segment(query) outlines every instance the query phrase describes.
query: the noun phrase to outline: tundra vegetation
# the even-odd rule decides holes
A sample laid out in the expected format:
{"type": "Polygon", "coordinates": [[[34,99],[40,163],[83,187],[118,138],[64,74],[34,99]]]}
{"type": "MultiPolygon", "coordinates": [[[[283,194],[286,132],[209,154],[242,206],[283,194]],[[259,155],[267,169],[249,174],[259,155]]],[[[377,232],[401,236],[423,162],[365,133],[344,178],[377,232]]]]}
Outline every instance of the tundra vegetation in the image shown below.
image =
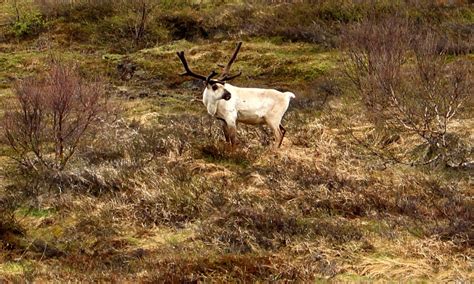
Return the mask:
{"type": "Polygon", "coordinates": [[[361,1],[339,0],[296,1],[2,0],[0,10],[0,281],[131,281],[152,282],[223,281],[313,281],[329,279],[337,281],[473,281],[473,146],[474,136],[473,55],[474,9],[470,1],[361,1]],[[215,62],[225,62],[238,41],[245,42],[232,68],[243,73],[231,83],[240,87],[272,88],[296,93],[283,120],[287,132],[280,150],[270,149],[273,137],[269,128],[238,125],[239,147],[228,152],[220,122],[208,116],[201,100],[202,82],[179,76],[183,68],[175,52],[185,50],[194,71],[201,73],[217,68],[215,62]]]}

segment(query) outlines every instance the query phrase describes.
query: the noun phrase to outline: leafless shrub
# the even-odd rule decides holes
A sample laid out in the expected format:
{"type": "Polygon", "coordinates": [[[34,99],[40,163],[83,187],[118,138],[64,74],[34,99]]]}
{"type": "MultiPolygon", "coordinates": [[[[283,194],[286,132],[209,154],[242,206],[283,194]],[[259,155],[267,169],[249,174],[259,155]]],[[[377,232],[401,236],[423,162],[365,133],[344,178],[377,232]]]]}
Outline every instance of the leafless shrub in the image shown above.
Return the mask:
{"type": "Polygon", "coordinates": [[[439,47],[439,37],[437,33],[426,27],[415,26],[412,22],[399,16],[393,16],[367,20],[350,28],[346,33],[344,38],[348,59],[346,71],[347,78],[351,80],[367,109],[368,117],[380,128],[389,128],[393,131],[402,132],[407,131],[416,135],[422,139],[437,153],[432,160],[446,157],[449,146],[448,138],[450,121],[462,110],[463,103],[467,100],[472,83],[472,65],[468,63],[459,61],[450,63],[439,47]]]}
{"type": "Polygon", "coordinates": [[[126,9],[128,13],[128,28],[133,38],[135,46],[138,46],[145,35],[147,30],[147,26],[150,20],[151,15],[160,3],[160,1],[148,0],[122,0],[117,7],[120,9],[126,9]]]}
{"type": "MultiPolygon", "coordinates": [[[[157,213],[144,213],[145,209],[151,212],[165,210],[159,204],[167,204],[171,202],[181,202],[180,197],[195,191],[193,186],[190,190],[188,185],[183,185],[181,181],[190,182],[189,168],[181,168],[179,163],[170,165],[167,161],[184,159],[194,156],[212,158],[201,151],[206,135],[212,135],[209,129],[203,125],[197,117],[190,115],[174,115],[169,117],[168,123],[154,127],[142,125],[137,122],[130,122],[120,119],[102,125],[89,143],[80,149],[76,156],[75,165],[80,163],[80,167],[70,167],[65,171],[56,174],[49,179],[49,183],[63,191],[69,189],[87,193],[98,196],[135,187],[137,182],[141,184],[147,184],[149,188],[169,187],[169,191],[164,191],[154,199],[149,200],[147,199],[142,201],[148,205],[143,205],[139,211],[143,211],[143,218],[148,218],[154,222],[163,222],[157,213]],[[171,180],[161,182],[170,175],[171,180]],[[173,195],[172,191],[181,192],[173,195]],[[176,196],[177,200],[173,200],[172,196],[176,196]],[[183,187],[184,193],[178,188],[183,187]],[[156,179],[150,177],[156,175],[156,179]]],[[[248,160],[244,158],[223,155],[215,158],[242,164],[248,160]]],[[[214,129],[220,135],[220,128],[214,129]]],[[[209,148],[218,143],[214,141],[209,148]]],[[[204,185],[199,184],[198,191],[204,185]]],[[[168,214],[178,215],[178,212],[168,214]]]]}
{"type": "Polygon", "coordinates": [[[27,168],[36,170],[45,169],[62,171],[68,162],[91,129],[100,123],[106,109],[106,102],[103,89],[100,83],[96,81],[92,82],[81,77],[76,66],[72,64],[53,63],[44,77],[29,78],[19,82],[15,85],[16,106],[7,111],[2,120],[3,136],[13,152],[11,157],[27,168]]]}

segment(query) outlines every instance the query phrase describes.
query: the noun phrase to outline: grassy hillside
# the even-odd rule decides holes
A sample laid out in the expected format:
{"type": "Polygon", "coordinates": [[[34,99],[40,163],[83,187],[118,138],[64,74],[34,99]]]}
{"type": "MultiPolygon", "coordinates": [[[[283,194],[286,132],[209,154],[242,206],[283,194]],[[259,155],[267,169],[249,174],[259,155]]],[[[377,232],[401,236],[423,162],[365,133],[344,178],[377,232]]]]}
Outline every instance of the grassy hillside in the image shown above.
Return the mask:
{"type": "Polygon", "coordinates": [[[0,281],[129,281],[152,282],[220,281],[369,281],[384,280],[407,281],[473,281],[473,155],[474,127],[472,95],[450,125],[449,133],[458,139],[456,154],[461,158],[423,164],[430,150],[417,135],[407,132],[399,134],[379,130],[346,75],[347,54],[343,50],[342,33],[347,27],[373,15],[387,15],[398,9],[408,17],[428,23],[444,34],[449,43],[446,57],[449,62],[464,61],[472,73],[473,4],[440,5],[393,3],[379,0],[377,6],[349,1],[320,1],[316,4],[294,4],[244,3],[240,1],[203,2],[163,1],[150,12],[145,33],[137,41],[133,32],[135,10],[106,1],[77,1],[78,5],[59,5],[60,1],[18,1],[1,1],[0,25],[3,21],[0,38],[0,117],[16,106],[14,83],[20,79],[46,72],[52,60],[77,63],[82,76],[90,78],[99,76],[109,98],[111,114],[94,134],[86,137],[63,171],[37,171],[23,168],[11,158],[15,154],[4,138],[0,145],[0,281]],[[265,127],[239,125],[238,138],[241,145],[234,151],[229,151],[225,145],[220,122],[210,117],[201,102],[202,84],[180,76],[182,68],[175,51],[185,50],[193,69],[205,74],[227,60],[237,40],[243,40],[243,47],[233,68],[244,73],[231,84],[289,90],[296,94],[283,121],[288,132],[280,150],[272,150],[272,132],[265,127]],[[130,62],[138,67],[131,80],[121,80],[117,67],[120,62],[130,62]]]}

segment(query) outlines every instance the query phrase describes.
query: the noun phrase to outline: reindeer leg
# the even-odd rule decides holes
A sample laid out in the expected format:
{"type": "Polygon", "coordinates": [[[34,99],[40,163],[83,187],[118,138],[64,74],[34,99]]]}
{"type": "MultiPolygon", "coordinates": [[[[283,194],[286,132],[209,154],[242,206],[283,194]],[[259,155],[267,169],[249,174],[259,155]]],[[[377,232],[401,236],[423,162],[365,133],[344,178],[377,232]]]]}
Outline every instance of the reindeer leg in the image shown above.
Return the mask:
{"type": "Polygon", "coordinates": [[[224,120],[223,123],[223,130],[226,142],[228,143],[231,142],[229,132],[229,128],[226,122],[224,120]]]}
{"type": "Polygon", "coordinates": [[[274,125],[270,125],[271,130],[272,129],[274,136],[273,148],[276,149],[279,147],[278,144],[281,140],[281,134],[279,129],[276,125],[276,128],[274,125]]]}
{"type": "Polygon", "coordinates": [[[278,144],[281,140],[282,139],[281,136],[282,136],[279,128],[279,121],[276,121],[270,117],[265,117],[265,121],[266,123],[271,129],[274,135],[274,137],[273,148],[276,149],[279,147],[278,144]]]}
{"type": "Polygon", "coordinates": [[[236,136],[237,130],[235,121],[226,121],[227,132],[228,134],[232,150],[234,150],[237,144],[237,141],[236,136]]]}
{"type": "Polygon", "coordinates": [[[236,122],[237,117],[236,113],[231,113],[223,120],[225,120],[225,124],[227,129],[227,133],[229,138],[232,150],[232,152],[237,144],[236,134],[237,132],[237,120],[236,122]]]}
{"type": "Polygon", "coordinates": [[[234,150],[237,145],[236,134],[236,128],[234,127],[229,127],[229,133],[230,141],[232,146],[232,150],[234,150]]]}
{"type": "Polygon", "coordinates": [[[284,137],[286,132],[286,130],[280,123],[279,128],[281,136],[281,138],[279,142],[278,148],[280,148],[284,137]]]}

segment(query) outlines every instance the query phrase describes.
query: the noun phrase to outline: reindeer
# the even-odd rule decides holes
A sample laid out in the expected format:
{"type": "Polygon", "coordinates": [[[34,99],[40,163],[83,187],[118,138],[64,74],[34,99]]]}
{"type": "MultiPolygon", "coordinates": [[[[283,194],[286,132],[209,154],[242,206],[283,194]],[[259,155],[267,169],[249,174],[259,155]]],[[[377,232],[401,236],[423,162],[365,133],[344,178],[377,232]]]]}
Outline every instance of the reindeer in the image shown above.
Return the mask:
{"type": "Polygon", "coordinates": [[[290,99],[295,98],[294,94],[290,92],[282,92],[272,89],[250,88],[244,88],[233,86],[227,82],[241,75],[241,72],[234,75],[230,75],[230,69],[236,58],[243,42],[239,42],[229,62],[224,66],[218,65],[222,68],[222,74],[216,79],[212,79],[219,74],[213,70],[208,76],[201,75],[193,72],[189,67],[183,51],[177,53],[185,70],[182,76],[189,76],[200,80],[204,83],[205,87],[202,100],[210,115],[222,121],[224,134],[227,143],[231,142],[232,150],[236,144],[236,128],[238,122],[255,125],[259,125],[266,124],[271,128],[275,138],[274,147],[278,148],[281,146],[286,130],[281,124],[282,119],[289,106],[290,99]]]}

